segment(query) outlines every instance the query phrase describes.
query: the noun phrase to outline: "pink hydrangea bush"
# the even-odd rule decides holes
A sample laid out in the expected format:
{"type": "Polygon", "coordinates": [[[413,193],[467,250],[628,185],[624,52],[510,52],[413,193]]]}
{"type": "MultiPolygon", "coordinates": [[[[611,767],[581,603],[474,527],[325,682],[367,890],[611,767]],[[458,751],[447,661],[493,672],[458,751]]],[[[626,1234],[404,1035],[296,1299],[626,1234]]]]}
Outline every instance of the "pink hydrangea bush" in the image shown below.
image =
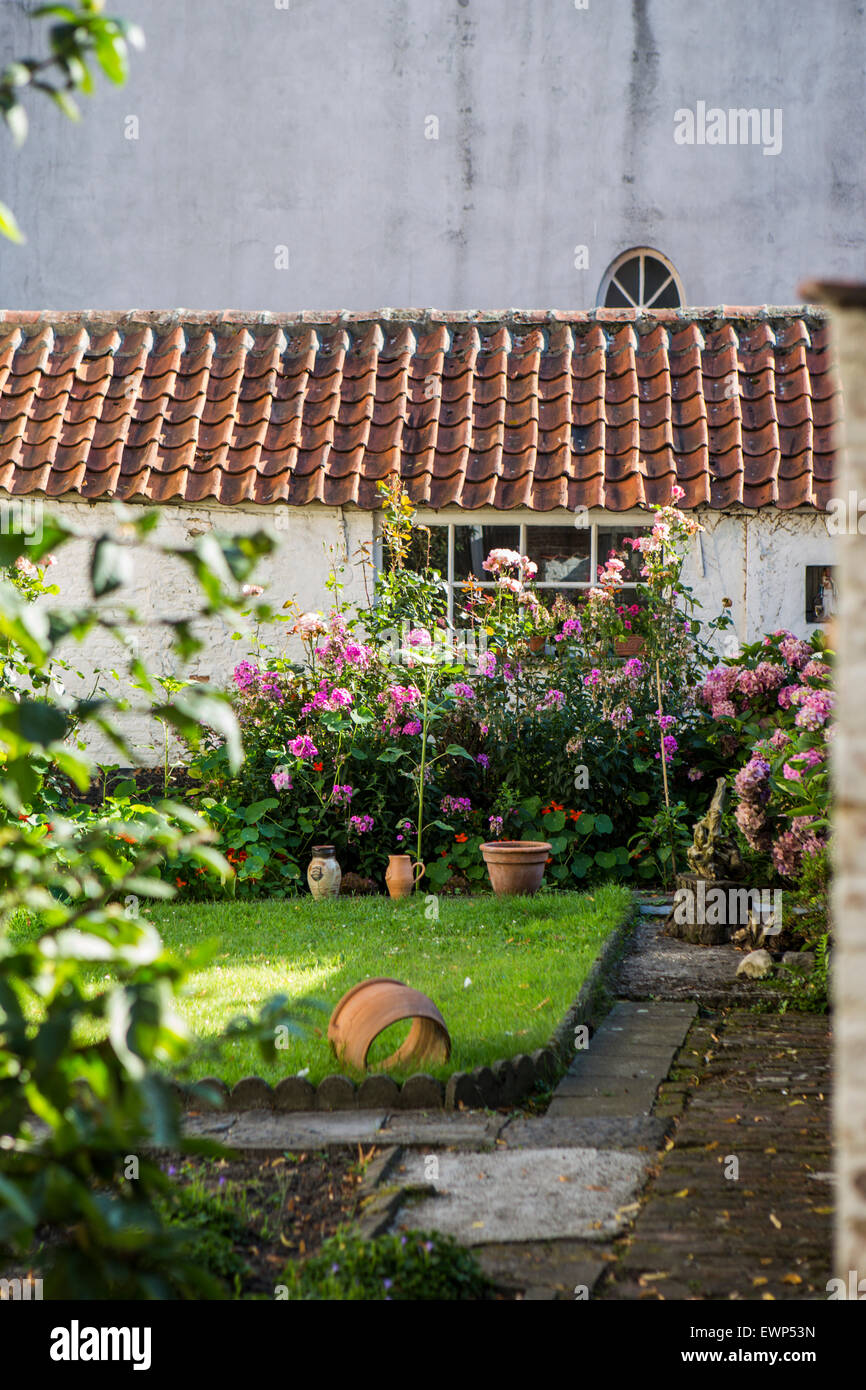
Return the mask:
{"type": "Polygon", "coordinates": [[[819,633],[808,642],[785,630],[777,630],[708,673],[698,696],[715,725],[710,738],[726,759],[739,758],[743,764],[732,780],[736,799],[735,821],[751,850],[770,855],[775,871],[784,879],[797,879],[805,856],[817,854],[828,842],[830,785],[828,769],[829,744],[833,735],[834,693],[831,686],[832,670],[819,633]]]}

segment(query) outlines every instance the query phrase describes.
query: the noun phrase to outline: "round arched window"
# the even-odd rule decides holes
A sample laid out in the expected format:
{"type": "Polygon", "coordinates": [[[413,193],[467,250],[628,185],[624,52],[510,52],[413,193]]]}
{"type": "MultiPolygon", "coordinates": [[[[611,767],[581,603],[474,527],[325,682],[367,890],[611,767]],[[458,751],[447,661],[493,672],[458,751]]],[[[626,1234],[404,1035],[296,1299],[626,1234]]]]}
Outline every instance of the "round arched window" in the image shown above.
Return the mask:
{"type": "Polygon", "coordinates": [[[660,252],[647,248],[636,248],[623,253],[609,267],[602,281],[598,302],[602,307],[647,309],[679,308],[685,303],[681,282],[672,264],[660,252]]]}

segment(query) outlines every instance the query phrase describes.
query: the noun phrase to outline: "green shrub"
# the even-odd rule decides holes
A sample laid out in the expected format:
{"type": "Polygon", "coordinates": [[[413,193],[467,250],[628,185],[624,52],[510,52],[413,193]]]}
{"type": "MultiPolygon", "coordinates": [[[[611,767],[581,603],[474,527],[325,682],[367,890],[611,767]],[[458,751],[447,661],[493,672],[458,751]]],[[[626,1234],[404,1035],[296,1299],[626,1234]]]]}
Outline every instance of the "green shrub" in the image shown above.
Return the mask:
{"type": "Polygon", "coordinates": [[[493,1287],[481,1270],[473,1254],[451,1238],[434,1232],[408,1231],[402,1234],[388,1234],[367,1240],[347,1230],[341,1230],[324,1242],[321,1251],[300,1268],[290,1265],[282,1278],[290,1300],[432,1301],[479,1300],[493,1297],[493,1287]]]}

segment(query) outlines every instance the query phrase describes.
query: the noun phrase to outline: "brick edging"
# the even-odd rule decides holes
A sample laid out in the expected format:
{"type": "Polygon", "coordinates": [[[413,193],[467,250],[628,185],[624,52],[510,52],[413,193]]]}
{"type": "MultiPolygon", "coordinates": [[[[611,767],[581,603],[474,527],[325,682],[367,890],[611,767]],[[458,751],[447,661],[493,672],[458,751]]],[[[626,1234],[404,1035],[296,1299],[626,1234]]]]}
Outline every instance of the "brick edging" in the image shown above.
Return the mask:
{"type": "Polygon", "coordinates": [[[637,911],[634,901],[606,940],[576,998],[545,1047],[478,1067],[470,1072],[454,1072],[445,1083],[425,1073],[415,1073],[401,1085],[387,1074],[367,1075],[358,1085],[340,1073],[327,1076],[315,1087],[305,1077],[287,1076],[273,1086],[257,1075],[243,1078],[231,1086],[218,1077],[207,1077],[178,1090],[182,1102],[197,1109],[243,1111],[266,1109],[282,1112],[361,1109],[414,1110],[473,1108],[494,1108],[511,1105],[528,1096],[539,1083],[551,1083],[574,1055],[574,1029],[581,1024],[592,1028],[607,1011],[603,998],[634,929],[637,911]],[[220,1099],[213,1104],[197,1090],[205,1086],[220,1099]]]}

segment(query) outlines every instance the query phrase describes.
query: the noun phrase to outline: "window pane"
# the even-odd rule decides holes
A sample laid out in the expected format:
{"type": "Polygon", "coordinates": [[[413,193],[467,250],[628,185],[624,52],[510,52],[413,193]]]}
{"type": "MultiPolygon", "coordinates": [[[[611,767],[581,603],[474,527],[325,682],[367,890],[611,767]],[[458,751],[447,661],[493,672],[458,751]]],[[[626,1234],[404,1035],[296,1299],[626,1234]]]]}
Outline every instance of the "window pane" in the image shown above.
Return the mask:
{"type": "Polygon", "coordinates": [[[635,303],[639,302],[639,291],[640,257],[634,257],[619,267],[614,276],[625,292],[635,303]]]}
{"type": "Polygon", "coordinates": [[[605,307],[632,307],[633,303],[619,288],[617,284],[612,280],[607,290],[605,297],[605,307]]]}
{"type": "Polygon", "coordinates": [[[661,262],[652,257],[646,256],[644,264],[644,302],[648,302],[668,278],[670,273],[666,266],[661,262]]]}
{"type": "Polygon", "coordinates": [[[602,567],[612,551],[617,551],[625,559],[627,567],[623,577],[629,576],[640,582],[641,555],[639,551],[632,551],[632,547],[625,544],[626,539],[648,534],[649,528],[642,526],[617,527],[600,527],[598,533],[598,566],[602,567]]]}
{"type": "Polygon", "coordinates": [[[680,307],[680,297],[675,283],[672,279],[671,282],[653,302],[653,308],[676,308],[680,307]]]}
{"type": "Polygon", "coordinates": [[[528,525],[526,531],[528,556],[538,565],[537,581],[549,583],[590,582],[590,529],[572,526],[544,526],[528,525]]]}
{"type": "Polygon", "coordinates": [[[495,526],[455,526],[454,569],[454,579],[460,581],[472,577],[478,580],[490,580],[491,576],[482,569],[482,564],[492,549],[519,550],[519,526],[495,526]]]}

